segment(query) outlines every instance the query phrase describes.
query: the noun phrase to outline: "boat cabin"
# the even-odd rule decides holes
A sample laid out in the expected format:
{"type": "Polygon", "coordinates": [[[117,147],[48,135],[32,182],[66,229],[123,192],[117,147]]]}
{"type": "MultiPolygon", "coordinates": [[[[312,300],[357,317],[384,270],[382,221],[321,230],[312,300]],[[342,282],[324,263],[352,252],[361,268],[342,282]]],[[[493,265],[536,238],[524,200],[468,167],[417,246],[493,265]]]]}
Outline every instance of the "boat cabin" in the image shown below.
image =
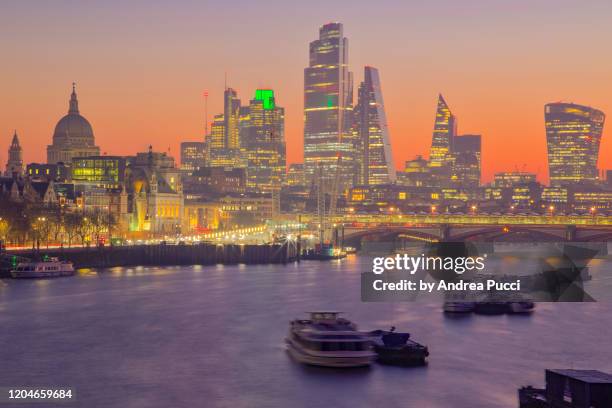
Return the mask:
{"type": "Polygon", "coordinates": [[[310,320],[314,323],[334,323],[338,321],[339,315],[343,312],[310,312],[310,320]]]}
{"type": "Polygon", "coordinates": [[[541,408],[539,407],[554,408],[607,408],[612,407],[612,375],[596,370],[552,369],[546,369],[546,387],[543,391],[529,387],[519,390],[520,408],[541,408]]]}

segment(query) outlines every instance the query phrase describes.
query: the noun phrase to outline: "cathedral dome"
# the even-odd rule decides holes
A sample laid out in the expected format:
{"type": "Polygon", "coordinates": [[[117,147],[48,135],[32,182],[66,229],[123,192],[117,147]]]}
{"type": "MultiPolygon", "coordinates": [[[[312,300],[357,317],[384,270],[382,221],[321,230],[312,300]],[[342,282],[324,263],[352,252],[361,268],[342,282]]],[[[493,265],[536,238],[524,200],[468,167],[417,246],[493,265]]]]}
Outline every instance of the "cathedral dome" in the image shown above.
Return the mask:
{"type": "Polygon", "coordinates": [[[69,113],[60,119],[55,128],[53,136],[53,145],[76,147],[90,147],[94,146],[94,136],[92,127],[86,118],[80,115],[78,107],[78,102],[74,84],[69,105],[69,113]]]}

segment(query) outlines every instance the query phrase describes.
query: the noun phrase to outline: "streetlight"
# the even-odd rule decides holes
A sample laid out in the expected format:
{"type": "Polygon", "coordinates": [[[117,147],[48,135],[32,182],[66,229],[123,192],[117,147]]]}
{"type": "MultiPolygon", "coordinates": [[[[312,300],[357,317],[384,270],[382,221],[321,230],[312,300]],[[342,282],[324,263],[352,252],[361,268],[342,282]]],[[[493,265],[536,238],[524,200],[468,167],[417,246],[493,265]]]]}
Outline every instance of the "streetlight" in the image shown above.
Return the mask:
{"type": "MultiPolygon", "coordinates": [[[[590,210],[591,213],[594,217],[596,213],[596,207],[591,207],[590,210]]],[[[0,219],[1,221],[1,217],[0,219]]]]}
{"type": "Polygon", "coordinates": [[[470,208],[472,212],[473,215],[477,214],[476,213],[477,207],[476,205],[472,205],[470,208]]]}
{"type": "Polygon", "coordinates": [[[555,208],[553,205],[550,205],[548,209],[549,209],[551,217],[552,216],[553,216],[555,208]]]}
{"type": "Polygon", "coordinates": [[[436,213],[437,207],[434,205],[432,205],[431,208],[431,213],[434,214],[436,213]]]}

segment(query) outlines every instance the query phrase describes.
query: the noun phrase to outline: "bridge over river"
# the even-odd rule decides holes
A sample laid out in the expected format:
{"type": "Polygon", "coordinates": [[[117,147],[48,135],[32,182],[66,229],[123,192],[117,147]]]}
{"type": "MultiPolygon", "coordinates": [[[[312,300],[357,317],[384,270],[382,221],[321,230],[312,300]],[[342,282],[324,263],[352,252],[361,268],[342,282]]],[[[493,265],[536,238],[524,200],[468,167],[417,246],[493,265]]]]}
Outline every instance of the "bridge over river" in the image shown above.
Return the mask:
{"type": "MultiPolygon", "coordinates": [[[[530,215],[508,214],[381,214],[350,214],[332,218],[330,225],[342,226],[345,244],[367,237],[401,236],[406,239],[429,241],[504,240],[518,239],[540,241],[564,241],[599,242],[612,240],[612,216],[596,215],[530,215]]],[[[303,215],[302,220],[312,226],[316,226],[318,221],[316,216],[303,215]]]]}

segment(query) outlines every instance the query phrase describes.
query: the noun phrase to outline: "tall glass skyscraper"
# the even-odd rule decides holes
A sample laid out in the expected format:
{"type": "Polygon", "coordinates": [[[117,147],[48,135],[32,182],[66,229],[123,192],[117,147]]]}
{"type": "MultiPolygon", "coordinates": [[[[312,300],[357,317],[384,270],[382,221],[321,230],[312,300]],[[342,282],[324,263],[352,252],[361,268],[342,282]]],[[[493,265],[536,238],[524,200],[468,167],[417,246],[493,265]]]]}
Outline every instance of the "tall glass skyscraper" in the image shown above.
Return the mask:
{"type": "Polygon", "coordinates": [[[392,155],[391,146],[378,70],[373,67],[366,66],[364,70],[364,80],[359,87],[358,96],[358,102],[355,115],[358,129],[357,162],[360,168],[359,177],[359,184],[370,185],[388,184],[396,181],[396,173],[392,155]]]}
{"type": "Polygon", "coordinates": [[[309,65],[304,71],[304,161],[306,177],[311,180],[318,165],[322,165],[323,175],[328,180],[332,180],[336,172],[337,163],[340,163],[340,190],[352,184],[355,177],[354,148],[352,125],[352,75],[348,69],[348,39],[344,37],[342,23],[330,23],[320,27],[318,39],[310,43],[309,52],[309,65]]]}
{"type": "Polygon", "coordinates": [[[284,132],[284,108],[277,106],[273,90],[269,89],[257,89],[254,97],[247,106],[241,109],[240,124],[240,142],[247,165],[247,188],[256,191],[270,192],[274,190],[279,190],[285,180],[286,172],[286,148],[284,132]]]}
{"type": "Polygon", "coordinates": [[[207,165],[215,167],[244,167],[244,161],[241,154],[240,145],[239,122],[241,103],[237,96],[236,91],[231,88],[226,88],[224,94],[224,113],[215,115],[211,128],[211,132],[207,139],[207,165]]]}
{"type": "Polygon", "coordinates": [[[440,94],[438,99],[435,122],[429,160],[431,167],[440,167],[448,165],[452,162],[451,152],[454,138],[456,135],[456,119],[442,95],[440,94]]]}
{"type": "Polygon", "coordinates": [[[457,186],[461,188],[476,188],[480,185],[481,173],[481,135],[462,135],[454,137],[452,152],[451,181],[457,186]]]}
{"type": "Polygon", "coordinates": [[[597,164],[601,137],[605,120],[605,114],[597,109],[570,103],[550,103],[545,106],[545,121],[547,141],[549,176],[551,185],[556,186],[587,181],[596,181],[598,174],[597,164]]]}

